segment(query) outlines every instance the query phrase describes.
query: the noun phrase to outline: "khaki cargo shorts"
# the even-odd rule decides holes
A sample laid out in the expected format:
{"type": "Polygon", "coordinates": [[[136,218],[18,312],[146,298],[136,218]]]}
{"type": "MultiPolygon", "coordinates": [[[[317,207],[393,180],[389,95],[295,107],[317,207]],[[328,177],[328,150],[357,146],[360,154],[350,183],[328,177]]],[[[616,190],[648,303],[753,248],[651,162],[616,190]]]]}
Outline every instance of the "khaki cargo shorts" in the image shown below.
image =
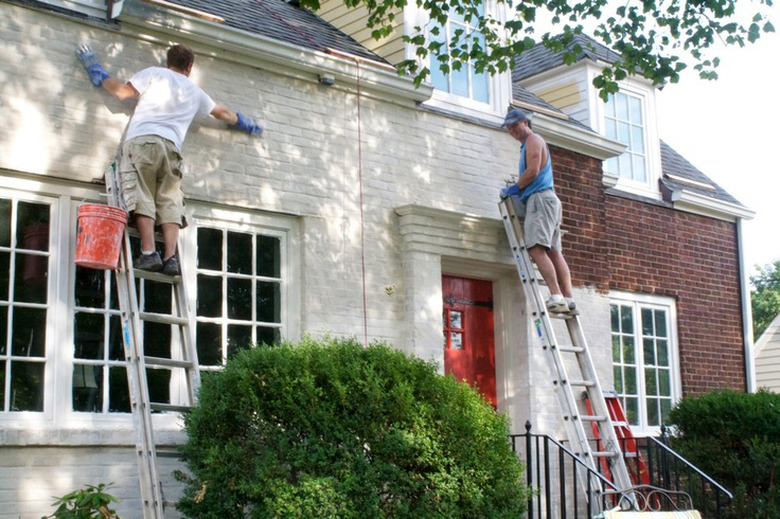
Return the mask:
{"type": "Polygon", "coordinates": [[[140,136],[123,143],[119,165],[123,199],[128,211],[155,219],[157,225],[172,223],[185,227],[186,223],[183,214],[183,197],[181,189],[182,173],[182,158],[171,141],[157,136],[140,136]]]}
{"type": "Polygon", "coordinates": [[[526,246],[530,247],[540,245],[553,250],[562,251],[560,226],[562,221],[562,205],[552,188],[532,194],[526,201],[526,210],[524,226],[524,235],[526,246]]]}

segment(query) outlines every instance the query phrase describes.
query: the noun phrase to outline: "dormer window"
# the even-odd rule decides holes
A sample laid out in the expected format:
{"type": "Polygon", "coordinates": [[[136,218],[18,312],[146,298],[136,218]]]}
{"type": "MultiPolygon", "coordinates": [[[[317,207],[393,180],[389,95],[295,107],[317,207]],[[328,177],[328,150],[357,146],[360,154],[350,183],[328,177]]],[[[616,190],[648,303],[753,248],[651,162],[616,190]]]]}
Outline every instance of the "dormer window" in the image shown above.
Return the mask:
{"type": "Polygon", "coordinates": [[[648,184],[647,164],[645,118],[643,114],[643,100],[637,96],[622,92],[619,92],[610,96],[605,106],[605,137],[619,141],[627,146],[626,151],[618,157],[614,157],[607,160],[606,167],[609,172],[616,174],[622,179],[643,184],[648,184]]]}
{"type": "MultiPolygon", "coordinates": [[[[440,67],[442,62],[435,53],[431,58],[430,68],[431,72],[431,83],[437,90],[483,103],[490,103],[489,76],[484,73],[478,73],[471,62],[463,66],[459,70],[455,70],[450,59],[444,62],[449,68],[449,73],[444,73],[440,67]]],[[[457,34],[469,35],[478,44],[485,48],[484,37],[473,33],[477,32],[477,27],[466,21],[463,15],[453,13],[444,26],[432,23],[429,29],[429,34],[432,41],[439,42],[445,50],[457,34]]],[[[484,6],[480,5],[478,10],[481,16],[484,11],[484,6]]]]}
{"type": "Polygon", "coordinates": [[[656,122],[652,116],[655,112],[655,93],[652,88],[637,81],[628,81],[620,85],[620,91],[611,95],[606,103],[596,99],[593,126],[606,138],[620,142],[626,146],[625,150],[621,155],[606,160],[604,164],[605,175],[616,179],[616,189],[658,200],[662,199],[658,183],[661,169],[656,122]]]}
{"type": "MultiPolygon", "coordinates": [[[[478,45],[485,49],[485,39],[479,32],[476,20],[466,20],[464,15],[451,11],[443,26],[428,18],[428,14],[421,7],[408,7],[414,12],[413,23],[425,28],[427,38],[431,41],[441,43],[442,54],[432,53],[425,58],[423,65],[429,68],[430,74],[428,80],[434,88],[433,96],[425,104],[457,114],[500,123],[507,107],[511,102],[511,70],[490,76],[487,72],[478,72],[472,61],[463,63],[458,70],[453,67],[453,60],[448,56],[450,43],[456,39],[462,42],[468,38],[469,46],[478,45]],[[445,58],[446,72],[440,69],[442,62],[439,57],[445,58]]],[[[492,17],[498,20],[504,19],[504,5],[492,0],[488,0],[477,7],[479,14],[492,17]]],[[[406,48],[406,58],[417,59],[417,49],[411,45],[406,48]]]]}

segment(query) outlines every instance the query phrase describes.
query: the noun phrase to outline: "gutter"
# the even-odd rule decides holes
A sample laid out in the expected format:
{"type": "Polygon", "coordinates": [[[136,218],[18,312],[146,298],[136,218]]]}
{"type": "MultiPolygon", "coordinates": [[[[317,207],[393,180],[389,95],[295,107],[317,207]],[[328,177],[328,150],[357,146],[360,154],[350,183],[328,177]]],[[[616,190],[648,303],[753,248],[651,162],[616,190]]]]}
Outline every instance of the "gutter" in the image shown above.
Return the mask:
{"type": "Polygon", "coordinates": [[[674,208],[679,210],[707,216],[731,222],[738,221],[742,219],[751,219],[755,216],[755,212],[741,205],[727,202],[681,189],[671,188],[670,199],[674,208]]]}
{"type": "Polygon", "coordinates": [[[743,344],[745,360],[746,390],[749,393],[755,393],[757,389],[756,384],[752,311],[747,271],[745,267],[745,261],[743,247],[743,231],[742,229],[743,219],[738,218],[736,224],[736,231],[738,252],[738,263],[742,317],[743,344]]]}

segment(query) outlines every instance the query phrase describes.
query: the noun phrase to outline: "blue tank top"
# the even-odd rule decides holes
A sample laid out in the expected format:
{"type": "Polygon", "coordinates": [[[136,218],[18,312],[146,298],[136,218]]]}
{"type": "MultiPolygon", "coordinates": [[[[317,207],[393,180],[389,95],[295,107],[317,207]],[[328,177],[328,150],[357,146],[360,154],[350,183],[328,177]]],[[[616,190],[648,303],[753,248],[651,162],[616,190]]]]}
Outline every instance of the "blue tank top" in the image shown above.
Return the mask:
{"type": "MultiPolygon", "coordinates": [[[[547,152],[547,158],[546,162],[539,172],[535,179],[531,183],[521,190],[520,197],[524,203],[534,193],[548,189],[554,189],[552,168],[551,161],[551,155],[548,147],[547,152]]],[[[525,145],[523,142],[521,148],[518,177],[522,175],[526,168],[525,149],[525,145]]]]}

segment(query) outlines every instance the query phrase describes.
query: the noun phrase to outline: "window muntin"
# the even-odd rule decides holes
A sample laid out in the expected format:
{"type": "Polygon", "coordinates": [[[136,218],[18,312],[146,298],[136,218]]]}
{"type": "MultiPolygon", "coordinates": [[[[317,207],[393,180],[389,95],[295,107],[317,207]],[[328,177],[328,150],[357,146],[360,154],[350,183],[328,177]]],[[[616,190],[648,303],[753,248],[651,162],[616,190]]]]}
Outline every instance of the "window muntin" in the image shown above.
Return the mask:
{"type": "MultiPolygon", "coordinates": [[[[458,69],[454,69],[452,59],[447,55],[441,55],[434,53],[430,59],[431,83],[437,90],[483,103],[490,103],[490,76],[484,72],[478,73],[475,69],[474,64],[470,61],[458,69]],[[448,67],[448,73],[441,71],[440,66],[444,62],[448,67]]],[[[469,51],[475,43],[485,49],[485,41],[484,36],[478,34],[478,28],[465,20],[465,15],[452,13],[444,26],[432,22],[429,26],[429,36],[431,40],[440,43],[442,49],[448,49],[451,41],[459,35],[461,39],[468,35],[470,39],[469,51]]],[[[479,12],[482,16],[484,7],[479,5],[479,12]]]]}
{"type": "Polygon", "coordinates": [[[130,412],[129,398],[115,278],[113,271],[75,267],[74,309],[73,369],[71,385],[71,411],[93,413],[130,412]]]}
{"type": "Polygon", "coordinates": [[[609,172],[617,174],[620,178],[643,184],[649,183],[648,176],[648,160],[645,143],[647,134],[642,98],[623,92],[619,92],[610,96],[604,107],[605,129],[605,137],[621,142],[626,145],[626,150],[620,156],[611,158],[606,161],[606,167],[609,172]]]}
{"type": "Polygon", "coordinates": [[[658,427],[664,423],[676,397],[675,379],[677,369],[671,332],[672,310],[668,307],[635,301],[616,301],[611,303],[611,325],[614,384],[630,425],[642,429],[650,429],[658,427]]]}
{"type": "Polygon", "coordinates": [[[241,229],[207,223],[197,229],[197,264],[196,341],[201,368],[218,367],[239,350],[255,344],[280,342],[282,334],[282,239],[278,236],[263,233],[262,230],[241,229]]]}
{"type": "Polygon", "coordinates": [[[50,315],[49,289],[50,247],[53,204],[2,196],[0,200],[0,412],[43,412],[47,388],[46,381],[47,360],[50,354],[48,349],[47,326],[50,315]]]}

